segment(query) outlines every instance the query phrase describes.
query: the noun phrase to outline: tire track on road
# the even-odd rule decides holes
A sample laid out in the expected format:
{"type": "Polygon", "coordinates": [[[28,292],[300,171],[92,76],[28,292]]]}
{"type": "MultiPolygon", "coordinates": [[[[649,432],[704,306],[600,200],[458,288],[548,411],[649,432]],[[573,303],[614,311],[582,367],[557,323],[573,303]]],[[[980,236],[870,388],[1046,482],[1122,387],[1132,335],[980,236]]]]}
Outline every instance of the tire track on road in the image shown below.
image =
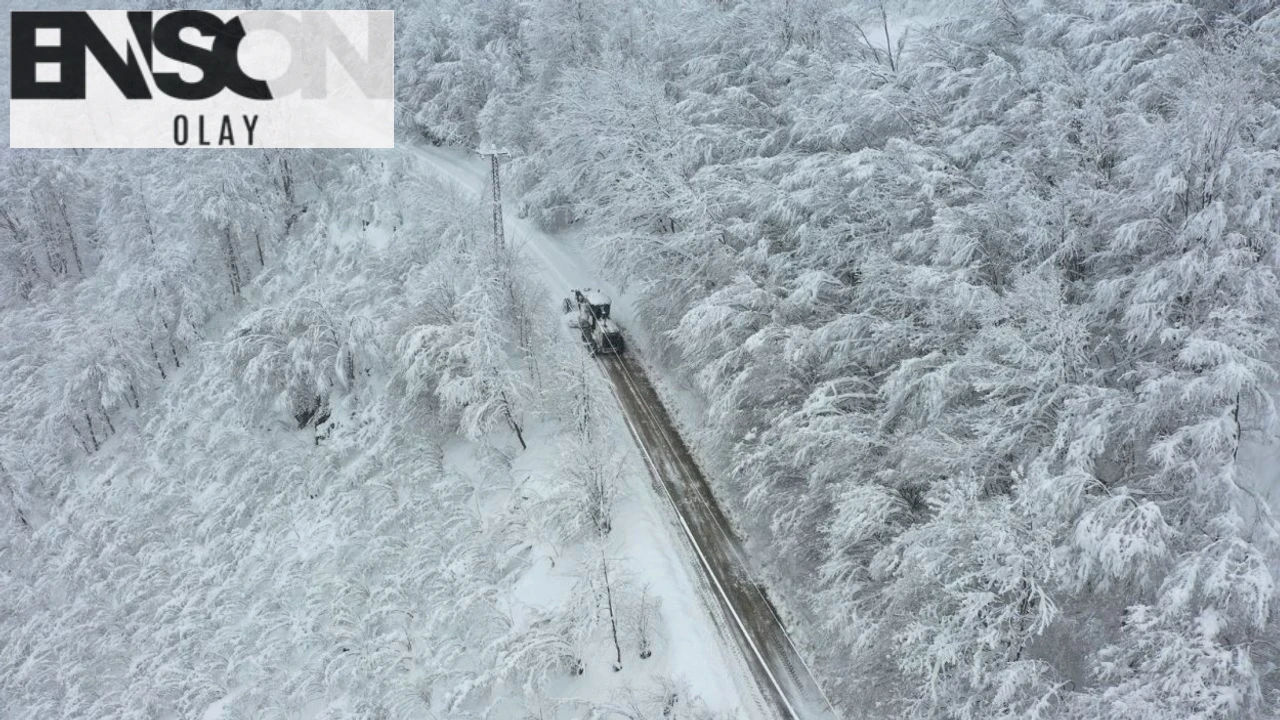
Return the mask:
{"type": "Polygon", "coordinates": [[[626,355],[600,358],[628,421],[632,433],[656,481],[667,495],[700,561],[701,569],[715,593],[725,617],[731,620],[728,628],[777,716],[791,720],[834,720],[838,717],[787,635],[776,611],[760,587],[752,581],[743,550],[696,463],[644,371],[626,355]]]}
{"type": "MultiPolygon", "coordinates": [[[[837,720],[838,716],[812,676],[762,589],[751,580],[746,555],[692,456],[642,367],[627,355],[599,360],[623,411],[624,419],[656,484],[670,503],[694,553],[695,559],[725,621],[722,630],[751,673],[759,695],[774,716],[788,720],[837,720]]],[[[522,221],[507,221],[526,236],[527,245],[563,288],[575,286],[575,278],[588,272],[522,221]]],[[[438,174],[465,191],[478,192],[484,187],[484,177],[473,164],[442,150],[411,145],[412,150],[438,174]]]]}

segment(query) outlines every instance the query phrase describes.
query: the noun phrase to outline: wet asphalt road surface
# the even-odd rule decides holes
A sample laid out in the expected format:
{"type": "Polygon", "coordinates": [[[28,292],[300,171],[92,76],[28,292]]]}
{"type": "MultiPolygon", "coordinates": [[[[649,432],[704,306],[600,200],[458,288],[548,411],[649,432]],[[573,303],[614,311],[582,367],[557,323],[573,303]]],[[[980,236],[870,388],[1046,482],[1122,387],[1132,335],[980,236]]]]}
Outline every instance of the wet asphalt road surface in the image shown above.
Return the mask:
{"type": "Polygon", "coordinates": [[[786,720],[833,720],[837,717],[786,634],[780,619],[761,588],[751,579],[745,552],[713,495],[706,480],[640,365],[627,355],[599,357],[657,487],[669,497],[719,609],[725,635],[733,640],[752,673],[771,714],[786,720]]]}

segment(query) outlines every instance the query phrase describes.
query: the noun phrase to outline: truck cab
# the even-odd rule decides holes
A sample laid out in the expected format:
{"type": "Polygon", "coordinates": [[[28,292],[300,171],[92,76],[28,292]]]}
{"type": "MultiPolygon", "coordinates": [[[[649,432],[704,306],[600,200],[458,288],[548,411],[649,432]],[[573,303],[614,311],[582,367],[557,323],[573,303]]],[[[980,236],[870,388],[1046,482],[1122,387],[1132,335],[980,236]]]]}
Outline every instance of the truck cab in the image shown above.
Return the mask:
{"type": "Polygon", "coordinates": [[[610,317],[611,301],[608,296],[599,290],[589,289],[578,290],[574,289],[574,300],[578,310],[577,324],[585,340],[593,354],[620,354],[624,347],[624,341],[620,330],[610,317]]]}

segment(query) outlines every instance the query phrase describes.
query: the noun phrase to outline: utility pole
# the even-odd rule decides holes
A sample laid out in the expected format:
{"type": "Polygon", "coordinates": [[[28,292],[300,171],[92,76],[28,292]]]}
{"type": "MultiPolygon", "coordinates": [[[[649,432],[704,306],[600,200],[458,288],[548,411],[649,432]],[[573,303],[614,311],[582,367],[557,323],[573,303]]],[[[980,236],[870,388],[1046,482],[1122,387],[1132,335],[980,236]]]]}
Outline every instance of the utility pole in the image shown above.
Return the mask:
{"type": "Polygon", "coordinates": [[[492,200],[493,230],[496,247],[501,251],[505,246],[505,242],[502,211],[500,171],[500,158],[508,156],[509,152],[492,149],[481,149],[476,152],[483,157],[490,159],[491,170],[492,200]]]}

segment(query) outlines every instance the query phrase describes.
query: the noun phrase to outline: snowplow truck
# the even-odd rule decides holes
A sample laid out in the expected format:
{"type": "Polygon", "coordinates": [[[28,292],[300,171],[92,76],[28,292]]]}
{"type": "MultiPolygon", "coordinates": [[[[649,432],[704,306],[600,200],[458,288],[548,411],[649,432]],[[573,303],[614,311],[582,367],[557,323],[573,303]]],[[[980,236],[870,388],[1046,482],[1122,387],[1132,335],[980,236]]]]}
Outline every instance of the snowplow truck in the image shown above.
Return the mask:
{"type": "Polygon", "coordinates": [[[564,299],[564,308],[567,313],[577,311],[570,323],[579,329],[586,344],[592,354],[621,354],[624,348],[624,342],[620,329],[610,317],[611,302],[608,296],[599,290],[587,289],[578,290],[574,289],[572,298],[564,299]]]}

